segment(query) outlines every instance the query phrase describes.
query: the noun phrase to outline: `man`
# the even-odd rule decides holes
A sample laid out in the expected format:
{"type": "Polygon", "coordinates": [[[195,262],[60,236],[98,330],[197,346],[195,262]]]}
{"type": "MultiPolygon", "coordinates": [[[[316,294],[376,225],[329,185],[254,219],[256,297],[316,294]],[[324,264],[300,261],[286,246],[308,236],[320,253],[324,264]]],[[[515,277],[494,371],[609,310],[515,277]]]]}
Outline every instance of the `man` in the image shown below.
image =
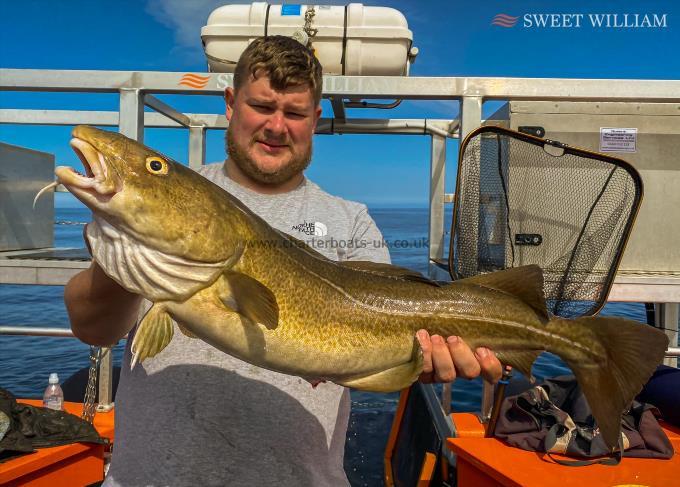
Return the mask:
{"type": "MultiPolygon", "coordinates": [[[[249,485],[334,486],[347,484],[342,462],[350,402],[348,390],[331,383],[311,385],[302,379],[258,368],[218,351],[203,342],[177,333],[164,351],[130,370],[130,350],[126,350],[116,404],[116,443],[106,486],[149,485],[249,485]]],[[[383,238],[364,206],[329,195],[302,175],[311,159],[312,137],[321,112],[321,66],[310,51],[293,39],[276,36],[253,41],[239,60],[234,77],[234,88],[225,91],[229,122],[226,163],[204,166],[199,172],[237,197],[273,226],[306,241],[331,259],[389,261],[388,252],[378,244],[383,238]],[[326,245],[331,242],[365,242],[370,245],[326,245]]],[[[134,327],[142,299],[118,287],[94,262],[90,268],[74,277],[66,287],[65,298],[74,333],[84,342],[103,345],[114,343],[134,327]]],[[[425,357],[424,381],[451,381],[458,374],[469,378],[483,373],[492,380],[500,377],[500,363],[486,348],[473,352],[458,338],[429,337],[423,330],[418,333],[425,357]]]]}

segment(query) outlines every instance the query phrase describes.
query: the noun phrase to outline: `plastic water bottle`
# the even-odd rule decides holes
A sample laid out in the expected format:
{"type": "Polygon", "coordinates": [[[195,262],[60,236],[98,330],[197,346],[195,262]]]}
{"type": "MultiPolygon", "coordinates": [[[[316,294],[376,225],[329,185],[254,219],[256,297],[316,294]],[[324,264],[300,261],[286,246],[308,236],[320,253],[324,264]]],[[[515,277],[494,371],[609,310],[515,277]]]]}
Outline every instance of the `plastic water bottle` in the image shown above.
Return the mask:
{"type": "Polygon", "coordinates": [[[49,384],[44,393],[43,398],[43,407],[55,410],[63,410],[64,395],[59,383],[59,378],[57,373],[51,373],[49,377],[49,384]]]}

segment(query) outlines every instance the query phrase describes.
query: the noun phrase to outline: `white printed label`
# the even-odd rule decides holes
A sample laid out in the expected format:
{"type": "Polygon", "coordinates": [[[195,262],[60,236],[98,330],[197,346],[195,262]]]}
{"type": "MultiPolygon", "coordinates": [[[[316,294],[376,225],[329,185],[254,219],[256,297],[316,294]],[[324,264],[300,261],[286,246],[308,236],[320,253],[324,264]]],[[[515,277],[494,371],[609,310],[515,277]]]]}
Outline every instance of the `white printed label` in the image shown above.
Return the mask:
{"type": "Polygon", "coordinates": [[[63,410],[63,399],[59,397],[53,396],[43,400],[43,407],[55,410],[63,410]]]}
{"type": "Polygon", "coordinates": [[[624,152],[629,153],[636,152],[637,128],[600,128],[600,152],[624,152]]]}

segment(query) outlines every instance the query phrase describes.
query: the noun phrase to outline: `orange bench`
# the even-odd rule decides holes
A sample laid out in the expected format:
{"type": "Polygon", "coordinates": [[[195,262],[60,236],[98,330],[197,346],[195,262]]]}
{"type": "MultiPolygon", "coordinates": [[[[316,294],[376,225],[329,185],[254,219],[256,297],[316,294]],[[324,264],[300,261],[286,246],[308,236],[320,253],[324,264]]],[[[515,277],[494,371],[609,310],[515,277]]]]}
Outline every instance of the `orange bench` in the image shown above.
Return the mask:
{"type": "Polygon", "coordinates": [[[447,439],[448,446],[457,454],[457,467],[458,485],[462,487],[521,486],[545,486],[550,482],[562,487],[585,487],[631,485],[657,487],[680,486],[680,428],[661,423],[677,454],[668,460],[654,459],[628,458],[624,457],[618,466],[593,465],[580,467],[571,467],[558,464],[542,453],[531,452],[508,446],[500,440],[492,438],[484,438],[484,428],[475,415],[468,413],[453,413],[453,418],[459,437],[447,439]]]}
{"type": "MultiPolygon", "coordinates": [[[[39,449],[34,453],[24,455],[0,464],[0,486],[30,486],[35,487],[84,486],[103,480],[104,474],[104,461],[105,445],[84,443],[76,443],[66,445],[39,449]]],[[[114,410],[106,413],[96,413],[94,421],[94,425],[101,436],[107,438],[112,442],[114,437],[114,410]]],[[[67,412],[80,416],[82,412],[82,403],[64,402],[64,408],[67,412]]],[[[40,407],[43,401],[19,399],[19,402],[40,407]]]]}

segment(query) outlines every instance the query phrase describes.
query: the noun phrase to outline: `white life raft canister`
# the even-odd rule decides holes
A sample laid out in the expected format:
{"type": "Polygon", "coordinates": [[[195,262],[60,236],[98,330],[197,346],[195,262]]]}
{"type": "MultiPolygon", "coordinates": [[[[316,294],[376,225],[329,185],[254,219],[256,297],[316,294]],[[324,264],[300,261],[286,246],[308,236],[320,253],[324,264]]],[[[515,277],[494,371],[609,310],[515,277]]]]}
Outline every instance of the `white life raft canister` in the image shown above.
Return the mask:
{"type": "Polygon", "coordinates": [[[215,72],[233,72],[237,61],[244,50],[255,38],[268,35],[283,35],[293,37],[304,43],[309,39],[313,50],[323,67],[324,73],[334,75],[395,76],[408,75],[410,65],[419,51],[412,44],[412,35],[405,18],[398,10],[384,7],[375,7],[354,3],[343,6],[283,4],[274,6],[264,2],[255,2],[247,5],[226,5],[213,10],[201,32],[201,36],[210,71],[215,72]]]}

